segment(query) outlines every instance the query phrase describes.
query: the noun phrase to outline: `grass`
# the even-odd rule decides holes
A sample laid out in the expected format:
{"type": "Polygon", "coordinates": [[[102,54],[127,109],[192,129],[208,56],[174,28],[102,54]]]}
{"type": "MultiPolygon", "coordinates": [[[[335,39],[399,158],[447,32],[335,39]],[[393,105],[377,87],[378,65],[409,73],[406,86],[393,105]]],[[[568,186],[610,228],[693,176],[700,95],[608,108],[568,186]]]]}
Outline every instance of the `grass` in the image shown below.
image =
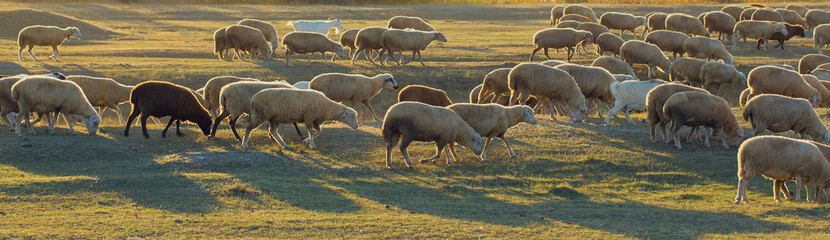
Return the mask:
{"type": "MultiPolygon", "coordinates": [[[[215,139],[205,139],[192,124],[184,128],[185,137],[160,138],[161,125],[151,125],[151,139],[142,139],[135,127],[128,139],[110,112],[98,136],[70,136],[62,124],[56,135],[48,135],[44,126],[35,127],[42,134],[20,138],[0,130],[0,238],[511,238],[644,238],[665,239],[690,238],[828,238],[828,204],[773,202],[770,181],[758,177],[749,183],[751,204],[733,205],[736,181],[735,149],[705,148],[699,143],[686,143],[683,150],[649,141],[645,124],[630,125],[623,119],[615,118],[610,127],[594,116],[581,124],[557,123],[542,115],[538,125],[519,125],[507,133],[519,157],[510,159],[503,145],[496,142],[489,153],[491,162],[480,162],[467,150],[459,152],[464,161],[452,168],[442,164],[415,164],[415,169],[404,169],[399,152],[394,151],[393,170],[386,170],[379,123],[366,122],[356,131],[341,124],[327,124],[317,143],[319,150],[311,150],[286,126],[280,130],[291,147],[283,149],[268,139],[264,129],[254,132],[251,151],[244,151],[224,126],[215,139]]],[[[423,84],[447,90],[454,102],[464,102],[468,93],[490,70],[526,61],[532,34],[545,26],[551,5],[473,5],[347,6],[198,5],[31,4],[7,3],[7,11],[29,8],[62,14],[76,19],[54,18],[40,15],[4,21],[34,21],[41,18],[72,23],[79,20],[117,33],[113,35],[85,34],[85,40],[72,40],[61,47],[62,63],[47,61],[48,49],[41,47],[34,51],[43,61],[16,61],[15,32],[0,30],[0,74],[60,72],[111,77],[131,85],[146,80],[171,81],[197,89],[213,76],[235,75],[293,82],[307,80],[320,73],[358,71],[365,74],[392,72],[402,85],[423,84]],[[247,17],[272,21],[282,35],[290,30],[284,23],[293,19],[323,19],[334,14],[343,19],[347,29],[381,25],[392,15],[421,15],[444,32],[450,42],[432,45],[423,55],[428,66],[378,67],[361,60],[354,66],[341,59],[326,67],[316,55],[310,68],[300,64],[288,69],[282,59],[260,62],[225,62],[212,55],[212,31],[247,17]]],[[[744,72],[764,63],[795,64],[800,56],[814,52],[807,38],[788,42],[787,50],[754,51],[741,46],[734,52],[736,65],[744,72]]],[[[679,11],[694,13],[721,6],[596,5],[597,12],[623,11],[641,14],[652,11],[679,11]]],[[[384,90],[370,102],[381,113],[395,102],[395,91],[384,90]]],[[[434,145],[418,142],[410,147],[413,159],[433,154],[434,145]]],[[[587,64],[596,56],[577,55],[576,63],[587,64]]],[[[357,107],[364,121],[370,119],[364,107],[357,107]]],[[[645,76],[644,67],[636,67],[637,75],[645,76]]],[[[722,95],[733,95],[740,89],[732,89],[722,95]]],[[[823,116],[829,109],[823,108],[816,110],[823,116]]],[[[740,121],[747,131],[750,124],[740,121]]]]}

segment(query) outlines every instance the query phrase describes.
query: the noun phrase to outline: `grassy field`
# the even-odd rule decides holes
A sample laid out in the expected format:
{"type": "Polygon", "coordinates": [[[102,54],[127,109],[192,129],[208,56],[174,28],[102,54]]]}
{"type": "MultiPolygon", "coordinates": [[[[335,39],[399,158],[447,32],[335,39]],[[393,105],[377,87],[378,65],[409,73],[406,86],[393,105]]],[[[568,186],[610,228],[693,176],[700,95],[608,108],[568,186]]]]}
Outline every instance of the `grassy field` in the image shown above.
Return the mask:
{"type": "MultiPolygon", "coordinates": [[[[224,125],[215,139],[207,139],[192,125],[185,128],[186,137],[160,138],[161,125],[151,125],[151,139],[141,138],[136,127],[128,139],[112,113],[107,113],[99,136],[71,136],[62,124],[56,135],[46,135],[46,126],[36,126],[41,135],[18,138],[9,131],[0,132],[0,238],[468,238],[538,239],[543,238],[644,238],[663,239],[694,238],[774,238],[825,239],[830,237],[830,207],[826,204],[773,202],[770,181],[757,177],[749,184],[751,204],[735,205],[736,151],[687,142],[681,152],[666,144],[650,142],[645,124],[630,125],[618,117],[607,127],[595,116],[580,124],[555,123],[547,116],[538,116],[540,125],[519,125],[507,133],[519,157],[510,159],[502,143],[492,145],[489,162],[480,162],[467,150],[459,152],[464,161],[451,168],[443,164],[415,164],[415,169],[405,169],[400,154],[395,150],[393,164],[398,170],[386,170],[379,123],[366,122],[356,131],[338,123],[325,125],[316,150],[311,150],[286,126],[280,130],[291,147],[282,150],[262,129],[254,133],[251,151],[244,151],[224,125]]],[[[455,102],[466,102],[468,92],[491,70],[528,61],[533,33],[547,26],[551,5],[472,5],[352,6],[39,4],[5,3],[0,20],[0,74],[59,72],[109,77],[130,85],[149,80],[170,81],[198,89],[213,76],[232,75],[293,82],[307,80],[320,73],[358,71],[364,74],[393,73],[401,85],[422,84],[447,90],[455,102]],[[381,25],[393,15],[418,15],[429,19],[450,41],[432,46],[423,54],[427,66],[380,67],[361,60],[354,66],[341,59],[327,67],[317,54],[309,68],[301,64],[285,68],[283,56],[270,61],[226,62],[212,55],[212,31],[248,17],[272,21],[282,36],[291,30],[285,24],[288,20],[339,17],[347,29],[381,25]],[[83,25],[84,40],[70,40],[61,49],[61,64],[47,60],[50,51],[42,46],[35,51],[42,61],[16,61],[16,35],[20,27],[32,24],[83,25]]],[[[764,63],[796,64],[801,55],[815,52],[808,38],[788,42],[786,50],[755,51],[741,46],[734,53],[737,68],[745,72],[764,63]]],[[[596,12],[622,11],[640,14],[653,11],[697,13],[721,7],[712,5],[594,5],[596,12]]],[[[395,102],[396,91],[384,90],[370,102],[382,113],[395,102]]],[[[434,145],[418,142],[409,147],[414,159],[433,154],[434,145]]],[[[596,55],[577,55],[576,63],[589,64],[596,55]]],[[[371,119],[364,107],[356,107],[365,122],[371,119]]],[[[731,89],[722,94],[731,99],[741,89],[731,89]]],[[[645,68],[637,65],[635,72],[644,78],[645,68]]],[[[826,9],[830,5],[809,5],[826,9]]]]}

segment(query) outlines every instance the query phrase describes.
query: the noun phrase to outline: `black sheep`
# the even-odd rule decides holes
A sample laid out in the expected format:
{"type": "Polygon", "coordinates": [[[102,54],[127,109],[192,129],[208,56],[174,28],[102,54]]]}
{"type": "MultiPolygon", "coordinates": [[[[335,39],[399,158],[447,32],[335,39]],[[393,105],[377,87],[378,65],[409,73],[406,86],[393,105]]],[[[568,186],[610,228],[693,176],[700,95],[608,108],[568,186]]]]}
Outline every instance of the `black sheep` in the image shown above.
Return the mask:
{"type": "Polygon", "coordinates": [[[190,121],[196,123],[201,129],[206,136],[210,133],[210,128],[212,121],[208,111],[204,109],[195,96],[188,88],[171,83],[155,81],[149,81],[136,85],[130,93],[130,102],[132,106],[132,111],[128,119],[124,132],[125,137],[129,135],[129,130],[133,120],[141,113],[140,121],[144,137],[149,138],[146,128],[146,122],[148,117],[152,116],[158,118],[170,116],[170,120],[162,132],[162,137],[166,137],[167,131],[174,121],[176,121],[176,130],[177,136],[183,136],[179,129],[180,125],[180,121],[190,121]]]}

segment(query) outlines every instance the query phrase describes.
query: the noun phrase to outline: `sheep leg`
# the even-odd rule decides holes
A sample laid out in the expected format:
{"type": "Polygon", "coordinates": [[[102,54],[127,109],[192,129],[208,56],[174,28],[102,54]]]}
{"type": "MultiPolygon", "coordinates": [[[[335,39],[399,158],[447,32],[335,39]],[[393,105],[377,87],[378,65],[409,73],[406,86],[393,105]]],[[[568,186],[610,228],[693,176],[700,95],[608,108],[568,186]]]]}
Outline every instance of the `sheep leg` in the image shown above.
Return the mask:
{"type": "MultiPolygon", "coordinates": [[[[364,50],[364,57],[368,60],[374,65],[376,65],[376,64],[372,58],[371,58],[369,53],[372,51],[368,49],[366,50],[364,50]]],[[[384,64],[380,57],[386,50],[384,49],[382,49],[379,53],[377,57],[378,63],[379,61],[382,66],[384,64]]]]}
{"type": "Polygon", "coordinates": [[[682,149],[680,141],[680,137],[678,133],[679,128],[680,130],[681,125],[677,121],[673,121],[672,124],[671,129],[672,127],[671,133],[674,139],[675,145],[678,150],[682,149]]]}
{"type": "Polygon", "coordinates": [[[139,111],[134,105],[130,115],[129,114],[127,122],[125,125],[124,135],[125,137],[129,135],[129,130],[131,126],[134,119],[140,114],[140,109],[139,111]]]}
{"type": "Polygon", "coordinates": [[[58,114],[56,111],[53,115],[53,113],[46,113],[47,115],[47,122],[48,130],[49,134],[54,135],[55,133],[54,125],[57,120],[57,116],[58,114]],[[54,119],[53,119],[52,115],[53,117],[54,115],[54,119]]]}
{"type": "Polygon", "coordinates": [[[773,189],[774,200],[777,202],[781,202],[780,195],[781,191],[781,187],[783,180],[774,180],[773,189]]]}
{"type": "Polygon", "coordinates": [[[361,52],[362,51],[366,52],[365,51],[365,49],[359,48],[355,51],[355,54],[351,56],[351,64],[354,65],[354,62],[355,60],[361,52]]]}
{"type": "MultiPolygon", "coordinates": [[[[246,128],[246,131],[244,137],[242,141],[242,145],[243,149],[248,149],[250,148],[249,144],[250,138],[250,136],[253,130],[254,129],[258,128],[262,123],[261,121],[257,121],[252,118],[251,121],[246,128]]],[[[286,146],[281,143],[280,145],[284,147],[286,146]]],[[[272,132],[272,136],[273,138],[273,134],[272,132]]]]}
{"type": "Polygon", "coordinates": [[[685,140],[685,142],[690,143],[691,143],[692,137],[693,136],[696,131],[697,133],[697,131],[699,127],[697,126],[693,127],[692,127],[690,131],[685,140]]]}
{"type": "MultiPolygon", "coordinates": [[[[323,57],[324,61],[324,63],[328,66],[332,65],[328,62],[328,58],[325,56],[325,52],[322,52],[323,57]]],[[[337,54],[332,54],[333,56],[337,56],[337,54]]]]}
{"type": "MultiPolygon", "coordinates": [[[[310,62],[313,55],[313,51],[312,53],[309,53],[307,63],[307,64],[305,65],[310,66],[310,62]]],[[[325,55],[324,58],[325,60],[325,55]]]]}
{"type": "MultiPolygon", "coordinates": [[[[120,124],[125,124],[125,122],[124,120],[121,112],[117,105],[112,105],[107,107],[104,109],[108,108],[117,114],[117,116],[119,119],[120,124]]],[[[103,113],[103,110],[102,111],[103,113]]]]}
{"type": "Polygon", "coordinates": [[[784,194],[783,195],[785,199],[791,199],[792,197],[786,184],[787,180],[775,180],[774,184],[780,185],[779,186],[779,191],[784,194]]]}
{"type": "Polygon", "coordinates": [[[421,55],[420,50],[417,51],[418,57],[418,59],[421,65],[424,66],[425,66],[425,65],[422,60],[422,56],[421,55]]]}
{"type": "Polygon", "coordinates": [[[235,54],[233,58],[232,56],[231,61],[232,61],[234,57],[237,59],[242,60],[240,61],[245,61],[242,59],[244,58],[240,56],[239,50],[238,48],[234,48],[235,54]]]}
{"type": "Polygon", "coordinates": [[[537,48],[533,50],[528,61],[531,62],[532,62],[534,56],[538,51],[542,49],[542,47],[537,47],[537,48]]]}
{"type": "Polygon", "coordinates": [[[492,138],[487,137],[485,140],[484,147],[483,145],[482,151],[479,157],[480,157],[481,161],[487,161],[486,152],[487,149],[492,139],[492,138]]]}
{"type": "MultiPolygon", "coordinates": [[[[422,163],[430,163],[434,161],[436,159],[440,158],[442,151],[443,153],[444,147],[448,144],[442,144],[440,140],[437,142],[436,143],[436,151],[435,155],[429,158],[425,159],[420,159],[419,162],[422,163]]],[[[455,164],[448,160],[448,165],[453,166],[455,164]]]]}
{"type": "Polygon", "coordinates": [[[171,117],[170,118],[166,126],[163,130],[162,133],[162,137],[165,138],[166,138],[166,134],[169,128],[175,120],[175,118],[171,117]]]}
{"type": "MultiPolygon", "coordinates": [[[[800,204],[802,203],[801,196],[801,189],[804,188],[803,182],[801,177],[795,177],[796,181],[796,192],[795,197],[796,201],[800,204]]],[[[809,192],[807,193],[808,197],[808,201],[811,200],[809,196],[809,192]]]]}
{"type": "Polygon", "coordinates": [[[567,60],[569,63],[571,59],[575,52],[574,51],[573,47],[569,47],[571,46],[567,47],[567,60]]]}
{"type": "Polygon", "coordinates": [[[278,132],[279,124],[274,121],[269,121],[269,134],[272,140],[276,141],[282,148],[287,148],[288,146],[285,142],[284,140],[278,132]]]}
{"type": "MultiPolygon", "coordinates": [[[[407,151],[407,148],[411,143],[414,139],[414,136],[410,136],[410,134],[405,134],[407,135],[404,135],[400,145],[400,150],[403,156],[405,161],[408,168],[412,168],[412,163],[409,155],[407,151]]],[[[391,168],[390,164],[387,160],[387,167],[391,168]]]]}
{"type": "Polygon", "coordinates": [[[60,62],[57,57],[57,56],[59,52],[57,46],[58,45],[54,45],[52,46],[53,54],[48,58],[52,59],[56,62],[60,62]]]}
{"type": "Polygon", "coordinates": [[[547,60],[550,60],[551,58],[549,55],[549,48],[544,48],[544,52],[543,50],[545,56],[547,60]]]}
{"type": "Polygon", "coordinates": [[[288,49],[285,54],[286,62],[285,66],[293,66],[293,64],[291,62],[291,58],[292,50],[290,49],[288,49]]]}
{"type": "Polygon", "coordinates": [[[374,118],[375,121],[378,122],[380,121],[370,104],[369,105],[368,100],[364,101],[362,103],[370,112],[374,118]]]}
{"type": "Polygon", "coordinates": [[[748,203],[748,202],[743,193],[744,187],[747,183],[748,179],[743,177],[739,177],[737,189],[737,193],[734,202],[734,204],[739,204],[743,201],[748,203]]]}
{"type": "Polygon", "coordinates": [[[610,122],[611,117],[613,116],[619,111],[623,108],[622,104],[617,104],[615,103],[614,107],[610,110],[606,116],[604,121],[607,126],[610,122]]]}
{"type": "Polygon", "coordinates": [[[31,57],[32,57],[34,61],[38,61],[34,54],[33,55],[32,50],[34,46],[35,45],[29,45],[27,51],[30,56],[31,57]]]}
{"type": "Polygon", "coordinates": [[[507,137],[501,136],[497,136],[506,146],[511,157],[512,158],[518,157],[517,156],[517,155],[513,150],[506,138],[507,137]]]}
{"type": "MultiPolygon", "coordinates": [[[[388,56],[392,58],[395,62],[397,66],[401,66],[402,65],[401,61],[398,60],[400,59],[395,58],[394,53],[395,52],[389,51],[388,54],[388,56]]],[[[402,59],[402,56],[401,57],[402,59]]]]}
{"type": "Polygon", "coordinates": [[[623,112],[625,116],[632,125],[636,124],[636,122],[631,118],[628,110],[626,109],[627,110],[623,110],[623,112]]]}
{"type": "MultiPolygon", "coordinates": [[[[79,134],[73,128],[73,123],[72,125],[73,120],[68,118],[70,118],[70,115],[63,115],[63,117],[68,126],[71,135],[79,134]]],[[[54,122],[57,122],[57,116],[55,118],[56,121],[54,122]]],[[[59,113],[56,112],[55,114],[57,115],[59,113]]]]}
{"type": "Polygon", "coordinates": [[[392,133],[389,139],[389,142],[387,142],[386,151],[386,166],[388,169],[392,169],[391,164],[391,156],[392,150],[399,140],[401,135],[396,133],[392,133]]]}
{"type": "Polygon", "coordinates": [[[24,48],[24,46],[20,46],[22,47],[19,47],[18,52],[18,57],[20,62],[23,62],[22,56],[22,52],[24,48]]]}
{"type": "Polygon", "coordinates": [[[316,146],[314,142],[314,137],[319,134],[319,131],[317,131],[317,128],[313,122],[307,121],[306,120],[305,124],[308,135],[309,135],[308,138],[304,139],[303,142],[309,144],[312,150],[316,150],[316,146]],[[317,133],[313,133],[313,131],[315,132],[317,133]]]}
{"type": "Polygon", "coordinates": [[[183,134],[180,130],[180,126],[181,122],[180,120],[176,120],[176,134],[178,137],[182,137],[186,134],[183,134]]]}
{"type": "Polygon", "coordinates": [[[149,115],[141,114],[140,120],[140,124],[142,129],[143,136],[146,138],[148,138],[150,137],[147,131],[146,126],[147,119],[149,118],[149,115]]]}

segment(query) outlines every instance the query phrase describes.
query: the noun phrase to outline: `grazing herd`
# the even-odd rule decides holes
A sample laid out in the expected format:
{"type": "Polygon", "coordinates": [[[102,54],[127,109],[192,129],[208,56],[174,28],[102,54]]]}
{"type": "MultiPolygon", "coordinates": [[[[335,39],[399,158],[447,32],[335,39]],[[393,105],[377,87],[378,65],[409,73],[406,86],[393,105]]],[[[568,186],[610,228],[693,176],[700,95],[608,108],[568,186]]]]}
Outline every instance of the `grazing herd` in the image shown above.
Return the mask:
{"type": "MultiPolygon", "coordinates": [[[[660,130],[665,144],[674,141],[676,149],[682,149],[679,130],[684,126],[692,127],[685,139],[698,138],[709,148],[709,137],[719,137],[725,149],[738,148],[738,193],[734,203],[746,202],[747,183],[754,175],[761,174],[774,180],[775,201],[781,192],[789,199],[785,181],[797,181],[796,198],[800,203],[800,188],[812,185],[830,195],[830,147],[819,142],[830,143],[830,132],[815,112],[814,107],[830,106],[830,57],[822,55],[821,47],[830,43],[830,12],[793,5],[782,9],[754,4],[749,6],[729,6],[695,16],[682,13],[653,12],[640,17],[628,13],[608,12],[598,16],[592,8],[580,5],[557,6],[551,9],[549,27],[532,35],[533,48],[528,62],[491,71],[470,93],[470,103],[453,103],[443,90],[421,85],[409,85],[398,91],[398,102],[381,115],[368,102],[383,89],[397,90],[400,86],[391,73],[368,76],[358,74],[326,73],[292,85],[284,81],[266,82],[250,78],[220,76],[208,80],[203,88],[196,90],[168,82],[149,81],[133,86],[123,85],[111,79],[53,74],[0,77],[0,110],[4,122],[21,137],[24,126],[31,126],[45,116],[52,134],[59,115],[63,114],[73,134],[72,123],[84,121],[89,134],[95,134],[101,122],[101,113],[109,108],[116,112],[127,136],[134,120],[138,116],[144,137],[149,138],[145,124],[149,118],[170,117],[162,133],[162,138],[175,121],[177,136],[183,135],[179,128],[182,121],[195,122],[205,135],[213,138],[225,117],[235,138],[246,149],[250,149],[251,132],[265,122],[269,122],[269,137],[284,148],[288,147],[277,131],[280,124],[293,124],[297,132],[312,149],[317,149],[314,139],[320,135],[325,121],[338,121],[354,129],[359,128],[357,113],[351,106],[363,104],[376,122],[382,122],[381,133],[386,146],[386,166],[392,169],[391,152],[398,144],[407,166],[413,167],[407,148],[414,141],[436,142],[436,154],[419,162],[434,162],[445,151],[448,166],[460,161],[455,151],[455,144],[467,147],[484,162],[489,144],[495,137],[504,142],[511,157],[517,157],[505,135],[508,129],[520,123],[537,124],[536,114],[547,112],[555,122],[557,115],[567,116],[574,123],[580,123],[595,112],[602,119],[602,104],[609,110],[603,121],[607,124],[621,111],[630,124],[636,124],[628,112],[646,111],[651,141],[656,141],[656,129],[660,130]],[[795,37],[804,37],[812,33],[814,47],[820,53],[803,56],[797,69],[781,64],[757,66],[746,75],[735,68],[732,55],[739,40],[747,47],[746,38],[757,39],[756,48],[767,51],[768,40],[778,41],[783,51],[785,42],[795,37]],[[747,140],[735,114],[720,92],[724,83],[747,87],[739,97],[744,119],[752,124],[753,136],[747,140]],[[590,45],[594,45],[598,56],[589,67],[570,63],[571,58],[590,45]],[[125,123],[117,109],[117,105],[129,101],[133,107],[125,123]],[[774,133],[792,131],[805,140],[774,136],[759,136],[768,130],[774,133]],[[632,69],[635,64],[647,65],[647,81],[640,81],[632,69]],[[567,49],[565,61],[551,60],[549,49],[567,49]],[[534,64],[533,57],[541,49],[548,61],[534,64]],[[235,124],[241,119],[248,124],[241,138],[235,124]],[[656,78],[655,68],[666,75],[670,82],[656,78]],[[299,130],[298,123],[305,124],[307,137],[299,130]],[[630,31],[632,40],[624,41],[623,34],[630,31]],[[641,41],[634,31],[642,27],[641,41]]],[[[333,53],[331,60],[344,57],[345,46],[352,65],[361,53],[371,63],[385,65],[389,57],[398,65],[406,64],[402,56],[408,52],[424,66],[420,53],[434,41],[447,42],[447,37],[420,17],[396,16],[389,19],[387,26],[344,30],[338,41],[328,38],[329,31],[334,27],[336,35],[344,29],[343,22],[335,17],[324,21],[293,21],[288,23],[295,31],[284,35],[281,41],[274,26],[261,20],[247,19],[214,32],[214,53],[223,60],[270,59],[279,48],[285,48],[285,66],[292,66],[292,54],[309,54],[306,65],[310,65],[312,54],[320,52],[328,66],[327,53],[333,53]]],[[[35,61],[32,46],[53,46],[52,60],[58,61],[57,45],[72,37],[81,38],[80,29],[72,27],[29,26],[21,30],[18,37],[20,62],[24,47],[35,61]]],[[[818,201],[818,190],[811,196],[808,189],[808,201],[818,201]]]]}

